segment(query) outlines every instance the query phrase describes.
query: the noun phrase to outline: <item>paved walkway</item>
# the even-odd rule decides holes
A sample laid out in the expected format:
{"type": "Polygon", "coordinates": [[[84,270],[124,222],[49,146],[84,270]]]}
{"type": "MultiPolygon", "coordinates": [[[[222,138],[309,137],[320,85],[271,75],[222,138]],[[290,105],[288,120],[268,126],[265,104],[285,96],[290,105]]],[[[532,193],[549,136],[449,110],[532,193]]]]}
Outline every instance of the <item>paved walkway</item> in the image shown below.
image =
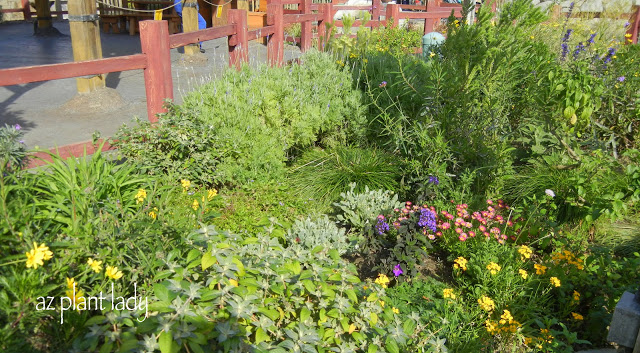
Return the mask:
{"type": "MultiPolygon", "coordinates": [[[[76,79],[67,79],[19,85],[0,87],[0,126],[20,124],[26,133],[24,142],[30,147],[50,148],[90,140],[96,130],[104,137],[110,137],[124,123],[128,123],[136,116],[146,119],[146,101],[142,69],[107,74],[106,85],[119,93],[124,102],[119,107],[107,102],[98,108],[62,109],[63,105],[76,95],[76,79]]],[[[73,59],[68,21],[54,22],[54,27],[66,35],[61,37],[33,37],[33,24],[26,22],[14,22],[0,23],[0,69],[24,66],[69,62],[73,59]]],[[[175,101],[179,103],[187,92],[219,75],[228,65],[228,56],[226,38],[204,42],[205,56],[209,59],[206,65],[185,65],[181,63],[182,56],[176,48],[171,51],[175,101]]],[[[101,34],[103,57],[109,57],[141,53],[139,37],[126,34],[101,34]]],[[[249,46],[249,59],[251,67],[266,62],[266,46],[252,41],[249,46]]],[[[285,45],[285,61],[299,56],[299,48],[285,45]]]]}

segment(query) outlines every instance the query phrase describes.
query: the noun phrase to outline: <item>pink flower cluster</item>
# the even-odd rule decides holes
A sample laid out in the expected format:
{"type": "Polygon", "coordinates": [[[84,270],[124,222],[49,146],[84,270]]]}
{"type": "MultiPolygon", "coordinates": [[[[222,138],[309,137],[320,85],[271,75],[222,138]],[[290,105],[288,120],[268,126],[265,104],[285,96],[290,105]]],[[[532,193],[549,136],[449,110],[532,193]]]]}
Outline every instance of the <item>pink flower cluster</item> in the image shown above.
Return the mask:
{"type": "MultiPolygon", "coordinates": [[[[482,235],[488,238],[494,237],[499,243],[503,244],[509,238],[505,232],[508,228],[514,226],[514,221],[502,215],[503,212],[510,209],[501,199],[496,202],[492,200],[487,200],[487,206],[486,210],[470,212],[467,204],[457,204],[455,207],[455,215],[445,210],[437,212],[435,207],[426,205],[420,206],[414,205],[410,202],[406,202],[404,208],[394,210],[397,217],[391,216],[390,219],[397,218],[392,224],[394,228],[399,229],[402,222],[410,219],[412,214],[426,210],[430,211],[435,217],[436,221],[436,229],[434,233],[427,227],[420,227],[423,234],[431,240],[435,240],[438,237],[443,237],[445,231],[453,229],[459,240],[463,242],[478,235],[482,235]]],[[[515,236],[511,236],[511,240],[515,240],[515,236]]]]}

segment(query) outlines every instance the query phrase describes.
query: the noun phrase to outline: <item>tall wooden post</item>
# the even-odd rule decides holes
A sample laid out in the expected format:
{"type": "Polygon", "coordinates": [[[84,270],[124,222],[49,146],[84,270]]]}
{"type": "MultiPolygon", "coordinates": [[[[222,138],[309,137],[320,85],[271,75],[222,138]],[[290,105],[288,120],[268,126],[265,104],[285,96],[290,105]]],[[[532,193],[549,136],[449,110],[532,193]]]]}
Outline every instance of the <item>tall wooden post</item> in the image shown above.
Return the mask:
{"type": "Polygon", "coordinates": [[[386,14],[386,19],[387,21],[392,18],[393,19],[392,26],[393,27],[397,27],[399,23],[399,5],[395,4],[389,4],[387,5],[386,14]]]}
{"type": "Polygon", "coordinates": [[[234,67],[240,71],[242,64],[248,62],[248,46],[247,33],[248,29],[247,24],[247,11],[245,10],[232,9],[228,11],[228,20],[230,24],[235,24],[235,34],[228,37],[229,57],[229,63],[230,67],[234,67]]]}
{"type": "Polygon", "coordinates": [[[267,6],[267,23],[274,26],[274,34],[268,39],[267,50],[268,61],[271,66],[280,66],[283,64],[284,48],[284,30],[283,5],[278,1],[273,1],[276,3],[269,3],[267,6]]]}
{"type": "Polygon", "coordinates": [[[140,21],[140,36],[142,52],[147,55],[147,66],[144,71],[145,86],[147,101],[148,118],[150,122],[157,122],[156,114],[166,112],[163,106],[165,99],[173,99],[173,87],[171,69],[171,65],[168,24],[166,20],[158,21],[152,20],[140,21]]]}
{"type": "MultiPolygon", "coordinates": [[[[309,21],[305,21],[301,23],[301,51],[304,52],[308,50],[311,46],[312,30],[312,23],[309,21]]],[[[301,0],[299,7],[302,14],[311,14],[311,0],[301,0]]]]}
{"type": "Polygon", "coordinates": [[[38,26],[37,24],[38,29],[43,29],[51,27],[51,13],[49,5],[49,0],[35,0],[36,9],[36,13],[38,18],[38,26]]]}
{"type": "MultiPolygon", "coordinates": [[[[182,17],[183,29],[184,33],[198,31],[198,19],[197,0],[186,0],[183,5],[182,17]]],[[[189,55],[193,55],[199,52],[199,46],[196,44],[192,44],[184,47],[185,54],[189,55]]]]}
{"type": "Polygon", "coordinates": [[[21,0],[21,4],[23,11],[23,15],[25,20],[30,20],[31,18],[31,8],[30,4],[28,0],[21,0]]]}
{"type": "MultiPolygon", "coordinates": [[[[82,61],[102,58],[102,51],[96,6],[96,2],[92,0],[69,0],[67,5],[68,7],[68,18],[69,20],[74,61],[82,61]]],[[[104,75],[97,75],[90,78],[77,78],[77,85],[78,93],[87,93],[105,87],[105,82],[104,75]]]]}
{"type": "Polygon", "coordinates": [[[381,0],[373,0],[372,3],[372,21],[375,21],[375,24],[371,26],[371,30],[372,28],[380,26],[380,21],[382,6],[381,0]]]}
{"type": "Polygon", "coordinates": [[[326,47],[329,40],[330,31],[329,27],[333,21],[333,3],[324,3],[319,5],[319,9],[322,15],[321,20],[318,24],[319,40],[319,50],[325,51],[327,49],[326,47]]]}
{"type": "Polygon", "coordinates": [[[638,34],[640,23],[640,6],[634,6],[636,7],[631,7],[636,9],[635,13],[633,14],[630,22],[631,24],[628,30],[627,29],[627,34],[631,34],[631,42],[625,39],[626,44],[638,44],[638,34]]]}

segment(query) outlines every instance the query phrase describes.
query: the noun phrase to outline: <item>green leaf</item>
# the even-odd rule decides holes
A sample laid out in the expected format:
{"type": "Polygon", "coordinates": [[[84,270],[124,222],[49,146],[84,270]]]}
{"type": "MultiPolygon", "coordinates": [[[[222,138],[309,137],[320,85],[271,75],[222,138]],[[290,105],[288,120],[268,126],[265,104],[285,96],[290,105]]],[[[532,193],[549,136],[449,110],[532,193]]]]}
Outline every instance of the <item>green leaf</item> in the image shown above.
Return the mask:
{"type": "Polygon", "coordinates": [[[276,321],[280,316],[279,312],[278,311],[273,309],[269,309],[265,307],[261,307],[257,310],[262,313],[271,319],[271,320],[276,321]]]}
{"type": "Polygon", "coordinates": [[[348,298],[354,303],[358,303],[358,299],[356,294],[354,290],[353,289],[349,289],[344,292],[346,293],[348,298]]]}
{"type": "Polygon", "coordinates": [[[262,328],[258,328],[256,331],[255,338],[255,343],[258,344],[261,342],[268,341],[270,340],[270,336],[266,333],[264,331],[262,328]]]}
{"type": "Polygon", "coordinates": [[[376,345],[370,345],[367,351],[367,353],[377,353],[378,349],[378,346],[376,345]]]}
{"type": "Polygon", "coordinates": [[[201,253],[200,251],[196,249],[193,249],[188,253],[186,262],[189,263],[196,259],[201,253]]]}
{"type": "Polygon", "coordinates": [[[160,335],[159,340],[158,340],[161,353],[176,353],[179,351],[179,347],[176,342],[174,342],[173,338],[171,333],[166,332],[162,332],[160,335]]]}
{"type": "Polygon", "coordinates": [[[301,309],[300,316],[300,321],[303,322],[310,318],[311,314],[310,310],[308,308],[304,307],[301,309]]]}
{"type": "Polygon", "coordinates": [[[201,261],[202,269],[203,270],[205,270],[210,267],[217,262],[216,258],[212,255],[210,250],[209,250],[204,253],[204,254],[201,261]]]}
{"type": "Polygon", "coordinates": [[[372,325],[376,325],[378,321],[378,317],[376,313],[372,312],[371,312],[370,316],[372,325]]]}
{"type": "Polygon", "coordinates": [[[396,342],[396,341],[391,338],[387,338],[385,348],[386,346],[386,350],[390,353],[399,353],[399,348],[396,342]]]}

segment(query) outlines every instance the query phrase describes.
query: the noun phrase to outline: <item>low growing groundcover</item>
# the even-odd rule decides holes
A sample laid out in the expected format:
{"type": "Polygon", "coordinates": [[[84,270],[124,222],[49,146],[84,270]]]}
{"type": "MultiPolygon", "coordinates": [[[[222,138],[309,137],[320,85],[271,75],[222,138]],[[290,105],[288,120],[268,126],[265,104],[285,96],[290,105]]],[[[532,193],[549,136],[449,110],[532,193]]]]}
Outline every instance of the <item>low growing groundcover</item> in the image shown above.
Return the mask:
{"type": "Polygon", "coordinates": [[[64,160],[56,155],[48,167],[34,172],[22,170],[28,151],[19,124],[0,129],[0,348],[1,352],[566,352],[604,345],[613,310],[622,293],[638,288],[640,257],[638,202],[640,198],[640,155],[637,144],[639,86],[636,45],[625,45],[624,26],[612,19],[606,31],[569,18],[550,19],[526,0],[515,0],[496,16],[481,8],[474,26],[451,19],[445,29],[447,40],[424,56],[410,54],[418,34],[402,28],[382,28],[332,40],[329,53],[310,50],[297,65],[228,71],[222,78],[198,88],[151,125],[124,126],[115,137],[118,153],[64,160]]]}

